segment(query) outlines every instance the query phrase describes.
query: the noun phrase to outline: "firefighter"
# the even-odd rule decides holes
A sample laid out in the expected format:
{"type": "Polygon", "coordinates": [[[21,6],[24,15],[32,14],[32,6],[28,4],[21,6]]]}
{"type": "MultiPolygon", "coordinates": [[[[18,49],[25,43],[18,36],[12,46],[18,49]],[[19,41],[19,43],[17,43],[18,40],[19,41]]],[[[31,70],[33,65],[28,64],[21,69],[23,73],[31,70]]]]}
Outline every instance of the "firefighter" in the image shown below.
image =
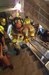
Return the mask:
{"type": "Polygon", "coordinates": [[[35,35],[35,29],[30,19],[30,17],[29,19],[27,15],[25,18],[24,25],[26,29],[23,31],[27,32],[24,34],[27,34],[27,38],[31,37],[34,37],[35,35]],[[28,36],[29,36],[30,37],[28,37],[28,36]]]}
{"type": "Polygon", "coordinates": [[[9,37],[10,38],[12,43],[14,46],[14,50],[16,51],[16,55],[19,54],[21,46],[20,48],[20,42],[24,41],[23,40],[23,37],[22,32],[23,28],[22,23],[20,18],[15,18],[14,20],[14,24],[11,22],[8,27],[7,33],[9,37]]]}
{"type": "Polygon", "coordinates": [[[27,16],[26,15],[24,22],[25,24],[29,25],[30,23],[30,18],[27,16]]]}
{"type": "Polygon", "coordinates": [[[10,62],[7,56],[4,51],[5,50],[7,50],[8,49],[6,45],[5,40],[4,34],[5,32],[5,28],[4,28],[6,24],[6,19],[5,18],[1,18],[0,23],[0,60],[2,60],[5,65],[3,68],[4,69],[8,67],[11,69],[13,69],[13,66],[10,62]],[[3,49],[4,49],[4,50],[3,51],[3,49]]]}

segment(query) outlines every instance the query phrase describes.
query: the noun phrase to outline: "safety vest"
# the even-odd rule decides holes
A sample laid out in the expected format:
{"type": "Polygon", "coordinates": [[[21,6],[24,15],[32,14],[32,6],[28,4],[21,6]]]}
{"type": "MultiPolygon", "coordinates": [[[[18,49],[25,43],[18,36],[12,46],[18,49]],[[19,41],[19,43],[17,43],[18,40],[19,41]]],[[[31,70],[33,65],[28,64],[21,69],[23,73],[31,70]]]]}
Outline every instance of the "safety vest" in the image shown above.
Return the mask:
{"type": "Polygon", "coordinates": [[[3,35],[4,33],[4,27],[0,25],[0,31],[3,35]]]}

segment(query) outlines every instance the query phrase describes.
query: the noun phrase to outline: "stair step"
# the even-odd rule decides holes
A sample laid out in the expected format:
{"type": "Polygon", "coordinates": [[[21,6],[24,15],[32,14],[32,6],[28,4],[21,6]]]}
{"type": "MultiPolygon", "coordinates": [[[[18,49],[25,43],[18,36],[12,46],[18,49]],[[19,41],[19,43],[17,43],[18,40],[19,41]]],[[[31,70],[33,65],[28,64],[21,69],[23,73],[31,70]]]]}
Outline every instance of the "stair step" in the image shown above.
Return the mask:
{"type": "Polygon", "coordinates": [[[37,61],[38,60],[36,56],[33,54],[32,56],[32,60],[35,61],[37,61]]]}
{"type": "Polygon", "coordinates": [[[49,75],[49,71],[44,67],[42,69],[43,75],[49,75]]]}
{"type": "Polygon", "coordinates": [[[41,65],[41,62],[37,60],[38,61],[34,61],[34,62],[38,68],[38,69],[42,69],[44,67],[42,63],[41,65]]]}
{"type": "Polygon", "coordinates": [[[36,71],[31,74],[33,75],[43,75],[43,73],[41,69],[37,70],[36,71]]]}

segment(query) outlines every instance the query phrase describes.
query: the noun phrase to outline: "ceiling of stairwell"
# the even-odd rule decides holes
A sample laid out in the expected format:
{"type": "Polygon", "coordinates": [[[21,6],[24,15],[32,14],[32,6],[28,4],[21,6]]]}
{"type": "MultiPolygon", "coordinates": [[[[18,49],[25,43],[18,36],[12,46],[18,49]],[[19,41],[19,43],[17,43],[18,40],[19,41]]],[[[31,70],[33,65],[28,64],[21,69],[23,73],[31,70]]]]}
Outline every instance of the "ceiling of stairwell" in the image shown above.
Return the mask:
{"type": "Polygon", "coordinates": [[[0,0],[0,12],[4,10],[5,9],[13,8],[14,7],[16,3],[20,1],[20,2],[23,6],[22,2],[25,0],[0,0]]]}
{"type": "MultiPolygon", "coordinates": [[[[15,6],[15,4],[17,1],[21,1],[22,2],[23,0],[0,0],[0,10],[4,8],[11,8],[15,6]]],[[[44,3],[45,2],[46,5],[49,6],[49,0],[30,0],[30,1],[35,1],[38,4],[40,5],[41,4],[42,7],[44,3]]],[[[46,10],[48,10],[47,12],[49,12],[49,8],[48,7],[46,7],[46,10]]],[[[24,0],[25,1],[25,0],[24,0]]],[[[26,0],[27,1],[27,0],[26,0]]],[[[45,7],[44,8],[45,8],[45,7]]]]}
{"type": "MultiPolygon", "coordinates": [[[[22,0],[0,0],[0,8],[9,7],[13,7],[15,4],[15,2],[20,1],[22,0]]],[[[49,0],[34,0],[38,3],[41,1],[41,2],[45,1],[47,5],[48,4],[49,6],[49,0]]],[[[32,1],[33,0],[31,0],[31,1],[32,1]]]]}
{"type": "Polygon", "coordinates": [[[13,7],[15,3],[15,0],[0,0],[0,8],[2,8],[13,7]]]}

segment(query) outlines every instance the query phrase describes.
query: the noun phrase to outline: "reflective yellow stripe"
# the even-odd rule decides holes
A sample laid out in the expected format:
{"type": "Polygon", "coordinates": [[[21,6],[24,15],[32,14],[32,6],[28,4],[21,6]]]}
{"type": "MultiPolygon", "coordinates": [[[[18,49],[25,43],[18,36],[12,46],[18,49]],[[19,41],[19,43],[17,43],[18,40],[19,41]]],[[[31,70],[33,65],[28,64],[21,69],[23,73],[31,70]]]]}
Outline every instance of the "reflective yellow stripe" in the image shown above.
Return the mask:
{"type": "Polygon", "coordinates": [[[4,33],[4,27],[2,26],[0,26],[0,31],[3,35],[4,33]]]}

